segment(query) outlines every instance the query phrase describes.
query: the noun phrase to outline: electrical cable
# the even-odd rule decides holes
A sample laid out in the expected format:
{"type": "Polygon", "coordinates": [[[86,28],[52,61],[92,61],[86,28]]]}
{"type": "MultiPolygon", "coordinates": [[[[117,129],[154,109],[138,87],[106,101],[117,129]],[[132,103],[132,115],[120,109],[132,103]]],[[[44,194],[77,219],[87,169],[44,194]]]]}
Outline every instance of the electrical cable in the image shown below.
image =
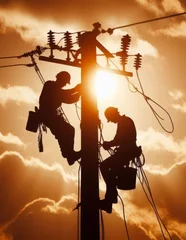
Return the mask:
{"type": "Polygon", "coordinates": [[[136,71],[137,77],[140,84],[140,85],[142,92],[141,92],[136,89],[138,92],[142,94],[145,100],[151,109],[156,119],[160,125],[166,132],[171,133],[174,131],[174,125],[171,117],[167,110],[164,108],[159,104],[155,101],[153,100],[149,97],[145,95],[141,82],[139,76],[137,69],[136,71]],[[158,115],[158,114],[153,108],[148,101],[151,101],[165,112],[169,118],[172,128],[172,130],[168,131],[170,130],[165,129],[165,128],[160,121],[159,118],[162,120],[165,120],[158,115]]]}
{"type": "Polygon", "coordinates": [[[125,215],[124,203],[122,199],[118,193],[118,197],[119,197],[122,204],[123,216],[124,223],[125,227],[128,240],[130,240],[129,232],[128,229],[125,215]]]}
{"type": "MultiPolygon", "coordinates": [[[[136,91],[137,92],[143,96],[146,102],[149,106],[151,110],[159,124],[162,128],[165,131],[169,133],[172,133],[174,130],[174,124],[170,115],[166,109],[162,107],[162,106],[152,99],[144,94],[143,86],[142,86],[139,76],[137,69],[136,71],[137,77],[140,84],[140,86],[142,91],[141,91],[130,81],[128,77],[125,76],[125,77],[128,82],[128,84],[130,84],[136,91]],[[162,123],[161,123],[159,119],[164,120],[154,109],[150,104],[148,101],[151,101],[160,108],[166,113],[170,121],[171,125],[171,128],[173,129],[169,130],[165,129],[165,128],[162,123]]],[[[109,59],[115,67],[119,70],[119,69],[115,63],[110,59],[109,59]]],[[[133,92],[135,93],[134,90],[133,92]]]]}
{"type": "MultiPolygon", "coordinates": [[[[88,32],[85,30],[80,31],[73,32],[70,34],[74,34],[88,32]]],[[[65,34],[66,32],[67,31],[63,32],[52,32],[55,34],[65,34]]]]}
{"type": "MultiPolygon", "coordinates": [[[[163,231],[162,225],[162,221],[159,215],[155,206],[152,201],[149,197],[140,179],[139,180],[140,182],[144,191],[145,195],[147,198],[147,199],[152,207],[155,213],[156,217],[158,221],[158,223],[160,227],[160,229],[162,233],[164,239],[166,240],[166,238],[163,231]]],[[[145,182],[144,180],[143,182],[145,182]]],[[[142,176],[143,178],[143,175],[142,176]]]]}
{"type": "Polygon", "coordinates": [[[21,56],[9,56],[5,57],[0,57],[0,61],[2,59],[8,59],[15,58],[19,58],[21,56]]]}
{"type": "MultiPolygon", "coordinates": [[[[80,176],[81,164],[79,164],[78,173],[78,202],[79,204],[81,202],[80,195],[81,197],[80,192],[80,176]]],[[[77,224],[78,228],[77,226],[77,240],[81,239],[80,238],[80,220],[79,222],[80,216],[80,212],[78,207],[77,211],[78,209],[77,219],[78,223],[77,224]]]]}
{"type": "Polygon", "coordinates": [[[107,30],[108,32],[112,30],[113,31],[117,29],[125,28],[128,27],[135,26],[141,24],[147,23],[160,20],[179,16],[186,14],[186,12],[181,12],[183,13],[179,13],[170,15],[157,18],[146,20],[134,23],[121,26],[116,27],[114,28],[110,28],[107,30]]]}
{"type": "Polygon", "coordinates": [[[105,238],[105,235],[104,222],[102,211],[101,209],[100,211],[101,225],[102,229],[101,227],[102,231],[101,230],[102,234],[102,240],[106,239],[105,238]]]}
{"type": "Polygon", "coordinates": [[[79,108],[77,104],[78,103],[73,104],[75,105],[76,114],[80,122],[81,121],[80,114],[79,116],[78,108],[81,109],[80,106],[79,108]]]}
{"type": "Polygon", "coordinates": [[[135,161],[133,162],[136,166],[138,170],[137,173],[138,178],[144,191],[146,197],[152,207],[154,211],[159,224],[162,235],[165,240],[166,240],[162,226],[163,226],[168,235],[170,239],[172,239],[169,232],[168,231],[160,216],[159,215],[158,211],[156,207],[152,193],[150,187],[148,180],[142,166],[144,165],[145,159],[144,155],[142,155],[144,159],[143,158],[143,163],[140,163],[140,159],[139,157],[138,162],[135,161]],[[144,182],[148,191],[148,195],[144,186],[144,182]]]}
{"type": "Polygon", "coordinates": [[[8,65],[0,66],[0,68],[12,67],[21,66],[31,67],[34,65],[30,64],[11,64],[13,65],[8,65]]]}

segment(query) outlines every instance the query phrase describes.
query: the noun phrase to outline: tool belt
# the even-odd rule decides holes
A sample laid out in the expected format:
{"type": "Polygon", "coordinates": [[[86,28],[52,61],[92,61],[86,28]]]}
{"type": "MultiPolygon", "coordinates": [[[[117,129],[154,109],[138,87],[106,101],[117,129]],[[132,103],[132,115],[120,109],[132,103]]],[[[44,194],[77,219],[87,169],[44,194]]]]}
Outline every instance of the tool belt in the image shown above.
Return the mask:
{"type": "Polygon", "coordinates": [[[38,144],[39,152],[43,152],[43,148],[42,135],[42,130],[46,132],[47,132],[47,130],[46,126],[42,123],[39,110],[36,106],[35,108],[35,112],[33,111],[29,111],[28,120],[27,119],[26,130],[28,131],[35,132],[35,134],[38,130],[39,128],[38,140],[38,144]]]}

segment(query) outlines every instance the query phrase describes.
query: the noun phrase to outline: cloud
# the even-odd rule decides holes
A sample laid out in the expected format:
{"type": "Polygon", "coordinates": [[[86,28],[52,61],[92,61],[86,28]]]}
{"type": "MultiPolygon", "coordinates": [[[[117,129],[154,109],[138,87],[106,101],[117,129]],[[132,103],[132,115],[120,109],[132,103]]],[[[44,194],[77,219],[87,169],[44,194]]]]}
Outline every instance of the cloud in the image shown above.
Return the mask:
{"type": "Polygon", "coordinates": [[[163,0],[162,3],[163,9],[164,7],[165,12],[184,12],[184,9],[181,4],[179,0],[163,0]]]}
{"type": "MultiPolygon", "coordinates": [[[[56,202],[46,198],[41,198],[33,201],[28,204],[20,212],[17,216],[6,228],[5,233],[11,235],[15,240],[20,239],[25,239],[29,240],[34,239],[43,239],[47,240],[54,239],[56,240],[61,239],[71,240],[72,239],[76,239],[77,235],[77,230],[78,224],[77,217],[78,211],[72,211],[70,207],[74,206],[74,199],[72,195],[70,196],[64,196],[63,199],[58,202],[56,202]]],[[[112,215],[103,212],[104,223],[105,229],[104,231],[105,235],[105,239],[110,240],[114,239],[121,240],[125,237],[126,234],[124,225],[123,220],[119,217],[113,211],[112,215]]],[[[132,227],[129,222],[129,229],[131,236],[135,239],[137,239],[137,236],[144,240],[148,240],[149,239],[142,229],[141,229],[136,225],[132,225],[132,227]]]]}
{"type": "Polygon", "coordinates": [[[172,104],[172,107],[177,110],[183,113],[186,113],[186,102],[182,103],[184,104],[172,104]]]}
{"type": "Polygon", "coordinates": [[[24,148],[25,144],[20,140],[20,138],[10,133],[6,134],[8,135],[3,135],[0,131],[0,142],[3,142],[7,144],[14,144],[19,146],[23,146],[24,148]]]}
{"type": "Polygon", "coordinates": [[[139,39],[138,41],[137,39],[137,45],[135,49],[135,50],[132,51],[136,53],[137,52],[141,54],[143,57],[144,55],[151,56],[157,58],[159,56],[158,51],[152,44],[147,41],[139,39]]]}
{"type": "Polygon", "coordinates": [[[178,100],[182,98],[183,97],[183,93],[179,90],[175,89],[177,90],[171,91],[168,92],[168,93],[174,100],[178,100]]]}
{"type": "Polygon", "coordinates": [[[9,28],[13,29],[20,34],[21,37],[26,41],[30,42],[34,42],[38,44],[42,44],[46,43],[47,33],[50,29],[54,29],[55,27],[55,31],[62,31],[58,25],[53,22],[48,20],[48,21],[35,18],[31,15],[29,14],[25,14],[16,9],[17,10],[5,9],[0,9],[0,13],[1,17],[0,19],[1,25],[1,32],[5,32],[9,30],[9,28]],[[43,22],[42,28],[42,32],[41,29],[41,22],[43,22]]]}
{"type": "Polygon", "coordinates": [[[182,23],[178,23],[174,24],[167,28],[157,30],[154,34],[159,35],[164,35],[168,36],[173,37],[185,38],[186,36],[186,22],[184,21],[180,22],[182,23]]]}
{"type": "MultiPolygon", "coordinates": [[[[13,152],[6,152],[0,156],[0,182],[1,193],[0,197],[1,203],[1,208],[0,224],[4,223],[4,228],[0,229],[15,240],[25,239],[29,240],[34,239],[71,239],[75,239],[77,232],[77,211],[71,211],[77,201],[76,194],[65,195],[62,186],[62,176],[58,173],[57,168],[52,167],[36,159],[25,160],[19,153],[13,152]]],[[[174,229],[174,235],[184,237],[184,219],[186,215],[183,211],[185,190],[181,188],[185,178],[186,162],[182,162],[173,166],[166,174],[154,174],[148,171],[146,173],[148,177],[154,197],[161,215],[168,229],[174,229]],[[178,228],[178,223],[182,224],[182,228],[178,228]]],[[[124,197],[128,228],[131,238],[137,239],[140,235],[140,239],[148,240],[153,237],[160,238],[160,231],[154,214],[138,184],[136,189],[127,193],[127,198],[123,190],[120,195],[124,197]],[[143,215],[148,216],[148,223],[143,215]]],[[[123,239],[126,234],[122,217],[122,208],[118,204],[114,206],[115,211],[110,215],[103,212],[104,218],[105,234],[107,240],[115,239],[119,240],[123,239]]]]}
{"type": "MultiPolygon", "coordinates": [[[[172,107],[178,111],[183,112],[181,113],[185,113],[186,111],[186,103],[183,99],[182,103],[176,103],[171,105],[172,107]]],[[[169,92],[169,94],[174,100],[179,101],[177,100],[182,100],[184,96],[184,95],[181,91],[177,90],[173,90],[175,91],[169,92]]]]}
{"type": "Polygon", "coordinates": [[[30,164],[25,164],[30,160],[25,160],[19,153],[13,152],[4,152],[0,157],[0,187],[1,191],[0,198],[0,213],[1,211],[0,220],[0,224],[4,223],[12,219],[25,205],[34,200],[38,198],[44,197],[53,200],[59,200],[63,192],[63,176],[58,172],[54,169],[46,168],[40,166],[43,166],[36,163],[32,164],[32,159],[30,164]]]}
{"type": "Polygon", "coordinates": [[[179,142],[175,140],[174,139],[172,136],[166,135],[157,131],[156,132],[153,128],[149,128],[147,131],[143,132],[144,131],[139,131],[138,135],[138,139],[140,143],[146,150],[159,151],[161,150],[166,151],[173,153],[175,153],[177,156],[182,157],[186,155],[186,140],[185,138],[179,142]]]}
{"type": "Polygon", "coordinates": [[[7,102],[12,101],[13,101],[19,104],[19,103],[23,102],[29,104],[36,104],[38,101],[38,97],[34,91],[31,88],[23,86],[9,86],[6,88],[0,87],[0,103],[1,105],[5,105],[7,102]]]}
{"type": "Polygon", "coordinates": [[[161,15],[165,13],[166,12],[183,12],[184,10],[184,9],[181,4],[179,0],[160,0],[162,1],[156,0],[136,0],[136,2],[137,2],[147,9],[147,10],[152,12],[156,14],[157,15],[161,15]]]}
{"type": "Polygon", "coordinates": [[[147,10],[152,12],[156,14],[157,15],[161,15],[162,13],[162,11],[158,5],[159,4],[155,1],[149,0],[136,0],[137,4],[138,3],[147,9],[147,10]]]}
{"type": "Polygon", "coordinates": [[[6,229],[5,233],[12,235],[15,240],[21,239],[25,239],[29,240],[34,239],[47,239],[45,240],[54,239],[75,239],[77,234],[77,227],[76,222],[77,216],[77,212],[71,212],[71,214],[64,210],[64,211],[55,212],[51,211],[46,211],[46,210],[54,207],[57,203],[46,198],[41,198],[31,202],[17,215],[16,219],[9,224],[6,229]]]}

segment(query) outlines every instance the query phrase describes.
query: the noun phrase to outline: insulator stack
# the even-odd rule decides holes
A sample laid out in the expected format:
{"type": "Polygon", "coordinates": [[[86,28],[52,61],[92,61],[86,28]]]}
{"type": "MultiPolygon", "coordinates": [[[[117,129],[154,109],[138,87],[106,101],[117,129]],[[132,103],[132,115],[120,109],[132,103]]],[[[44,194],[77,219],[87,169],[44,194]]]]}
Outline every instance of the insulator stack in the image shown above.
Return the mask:
{"type": "Polygon", "coordinates": [[[122,48],[121,55],[121,63],[123,66],[127,64],[128,58],[128,51],[130,46],[131,38],[128,34],[124,36],[123,36],[121,40],[121,50],[122,48]]]}
{"type": "Polygon", "coordinates": [[[123,67],[123,71],[125,71],[125,65],[127,64],[128,58],[128,52],[131,40],[131,38],[128,34],[124,36],[123,36],[121,40],[121,51],[116,53],[116,56],[120,56],[121,61],[119,62],[121,63],[123,67]]]}
{"type": "Polygon", "coordinates": [[[78,32],[77,34],[76,41],[77,39],[77,43],[80,47],[80,40],[81,32],[78,32]]]}
{"type": "Polygon", "coordinates": [[[70,51],[68,50],[72,49],[73,45],[72,40],[72,36],[70,32],[69,34],[68,30],[64,35],[66,35],[64,37],[64,41],[65,45],[64,45],[67,51],[70,51]]]}
{"type": "Polygon", "coordinates": [[[137,70],[141,67],[142,61],[142,55],[138,53],[139,54],[136,54],[134,61],[134,66],[136,69],[137,70]]]}
{"type": "Polygon", "coordinates": [[[48,34],[47,39],[48,37],[48,45],[52,48],[54,48],[55,44],[56,46],[55,42],[55,38],[54,34],[51,30],[46,34],[48,34]]]}

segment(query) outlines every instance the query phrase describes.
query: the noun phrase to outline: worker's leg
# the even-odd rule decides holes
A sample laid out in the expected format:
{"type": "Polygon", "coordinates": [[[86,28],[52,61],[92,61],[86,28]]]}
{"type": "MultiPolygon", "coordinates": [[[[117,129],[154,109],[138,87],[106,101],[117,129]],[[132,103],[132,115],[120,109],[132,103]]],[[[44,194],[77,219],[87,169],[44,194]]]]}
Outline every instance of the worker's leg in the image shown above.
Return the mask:
{"type": "Polygon", "coordinates": [[[116,157],[118,157],[114,155],[108,158],[100,164],[100,169],[103,177],[106,184],[106,189],[105,200],[106,198],[109,202],[116,203],[117,203],[117,194],[118,196],[116,185],[116,177],[117,173],[116,172],[116,167],[115,169],[114,164],[118,164],[117,163],[116,157]]]}
{"type": "Polygon", "coordinates": [[[58,141],[61,151],[63,157],[67,158],[69,165],[71,165],[77,160],[81,157],[81,153],[79,150],[78,152],[74,151],[74,142],[75,130],[73,126],[72,126],[68,123],[64,121],[59,124],[59,131],[56,135],[56,137],[58,140],[58,141]]]}

